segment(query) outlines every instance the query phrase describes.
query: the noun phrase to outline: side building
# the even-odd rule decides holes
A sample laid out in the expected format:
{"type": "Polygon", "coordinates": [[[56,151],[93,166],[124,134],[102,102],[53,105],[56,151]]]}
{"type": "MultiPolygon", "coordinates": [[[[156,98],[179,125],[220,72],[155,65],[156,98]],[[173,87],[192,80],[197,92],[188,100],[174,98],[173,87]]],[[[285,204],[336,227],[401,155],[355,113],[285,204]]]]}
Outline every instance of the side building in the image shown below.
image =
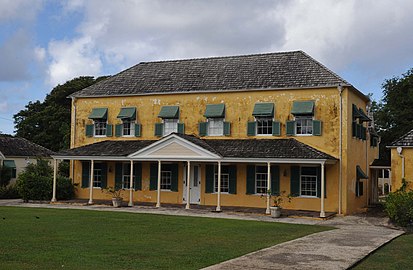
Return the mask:
{"type": "Polygon", "coordinates": [[[378,137],[369,131],[367,111],[369,99],[353,86],[302,51],[141,63],[72,95],[71,149],[53,156],[57,160],[73,160],[72,176],[75,183],[81,184],[76,197],[88,199],[91,204],[96,199],[110,199],[98,189],[108,186],[119,186],[129,190],[124,196],[131,206],[140,202],[183,204],[188,208],[191,204],[212,205],[219,209],[226,206],[259,207],[268,210],[270,203],[266,190],[276,194],[284,191],[293,196],[292,202],[283,206],[289,209],[319,211],[322,217],[327,212],[345,214],[361,211],[368,205],[370,189],[368,177],[370,164],[378,155],[378,137]]]}
{"type": "Polygon", "coordinates": [[[410,165],[413,164],[413,129],[396,140],[389,146],[386,146],[391,149],[391,181],[392,191],[395,191],[401,188],[404,182],[409,190],[413,190],[413,167],[410,165]]]}

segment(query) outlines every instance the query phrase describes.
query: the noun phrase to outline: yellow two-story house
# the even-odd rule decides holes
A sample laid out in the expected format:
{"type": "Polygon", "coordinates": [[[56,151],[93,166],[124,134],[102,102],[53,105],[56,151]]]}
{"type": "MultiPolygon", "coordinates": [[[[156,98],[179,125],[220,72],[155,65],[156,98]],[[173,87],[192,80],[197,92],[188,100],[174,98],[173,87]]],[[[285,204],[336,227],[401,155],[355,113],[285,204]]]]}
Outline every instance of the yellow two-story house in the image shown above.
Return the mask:
{"type": "Polygon", "coordinates": [[[72,103],[71,149],[54,156],[55,160],[72,160],[72,179],[80,185],[76,197],[88,199],[90,204],[97,199],[110,199],[100,189],[108,186],[125,188],[124,199],[128,200],[130,206],[148,201],[160,207],[164,204],[181,204],[187,208],[194,204],[213,206],[219,211],[226,206],[253,207],[266,209],[267,214],[272,203],[270,194],[284,193],[292,196],[291,202],[282,206],[289,209],[318,211],[323,218],[327,212],[345,214],[361,211],[369,203],[369,165],[378,155],[377,136],[369,132],[367,110],[370,99],[353,86],[302,51],[153,62],[143,62],[71,95],[72,103]]]}

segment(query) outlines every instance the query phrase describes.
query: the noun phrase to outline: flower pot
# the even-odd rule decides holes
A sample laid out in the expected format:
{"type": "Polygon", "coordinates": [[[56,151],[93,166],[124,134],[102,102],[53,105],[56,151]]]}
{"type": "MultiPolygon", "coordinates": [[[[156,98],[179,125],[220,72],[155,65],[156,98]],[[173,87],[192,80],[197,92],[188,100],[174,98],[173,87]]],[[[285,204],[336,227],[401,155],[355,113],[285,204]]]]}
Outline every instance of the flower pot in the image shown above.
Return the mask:
{"type": "Polygon", "coordinates": [[[123,199],[124,198],[112,198],[112,202],[114,207],[121,207],[123,199]]]}
{"type": "Polygon", "coordinates": [[[275,218],[279,218],[281,215],[281,208],[279,207],[270,207],[271,217],[275,218]]]}

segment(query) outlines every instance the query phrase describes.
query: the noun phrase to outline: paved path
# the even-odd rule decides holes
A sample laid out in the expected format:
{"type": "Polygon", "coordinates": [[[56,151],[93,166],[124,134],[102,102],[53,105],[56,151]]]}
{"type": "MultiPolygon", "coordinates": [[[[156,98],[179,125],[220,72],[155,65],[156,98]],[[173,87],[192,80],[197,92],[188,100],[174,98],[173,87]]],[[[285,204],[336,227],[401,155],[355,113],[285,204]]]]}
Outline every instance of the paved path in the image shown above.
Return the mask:
{"type": "Polygon", "coordinates": [[[268,216],[244,213],[215,213],[202,209],[185,210],[180,208],[159,208],[144,206],[136,206],[132,208],[117,208],[101,205],[94,205],[90,206],[67,204],[38,204],[34,203],[24,204],[19,200],[0,200],[0,205],[9,206],[57,208],[66,209],[81,209],[99,211],[111,211],[173,215],[184,216],[195,216],[217,218],[252,220],[301,224],[323,225],[336,227],[338,229],[317,233],[283,243],[205,268],[209,270],[222,269],[347,269],[384,244],[404,233],[388,226],[388,220],[383,218],[353,216],[339,217],[324,221],[308,219],[292,218],[273,219],[268,216]]]}

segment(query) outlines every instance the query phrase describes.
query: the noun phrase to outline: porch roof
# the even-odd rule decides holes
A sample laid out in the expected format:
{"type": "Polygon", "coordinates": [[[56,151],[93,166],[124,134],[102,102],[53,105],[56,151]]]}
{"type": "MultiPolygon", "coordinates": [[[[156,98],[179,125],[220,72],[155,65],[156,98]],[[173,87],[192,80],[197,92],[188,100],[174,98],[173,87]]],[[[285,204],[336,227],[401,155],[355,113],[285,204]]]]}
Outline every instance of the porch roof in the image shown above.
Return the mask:
{"type": "MultiPolygon", "coordinates": [[[[296,140],[292,138],[286,139],[201,139],[193,135],[186,135],[174,133],[159,140],[161,141],[173,136],[177,136],[204,149],[225,159],[231,158],[238,159],[261,159],[266,158],[271,159],[328,160],[337,160],[334,157],[296,140]]],[[[63,151],[54,156],[59,158],[70,157],[127,157],[145,148],[151,147],[151,145],[160,141],[150,140],[129,140],[125,141],[117,140],[108,140],[63,151]]]]}

